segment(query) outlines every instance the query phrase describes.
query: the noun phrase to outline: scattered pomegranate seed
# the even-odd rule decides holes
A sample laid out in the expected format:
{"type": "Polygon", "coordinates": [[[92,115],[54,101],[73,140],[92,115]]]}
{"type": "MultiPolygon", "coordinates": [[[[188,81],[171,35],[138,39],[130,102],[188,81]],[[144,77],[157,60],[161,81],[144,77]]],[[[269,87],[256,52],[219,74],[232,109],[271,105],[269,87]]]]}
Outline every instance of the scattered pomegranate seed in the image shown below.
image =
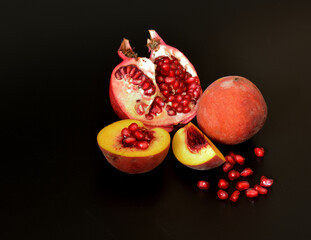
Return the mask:
{"type": "Polygon", "coordinates": [[[241,182],[237,182],[236,187],[237,190],[242,191],[247,189],[251,186],[250,185],[248,181],[239,181],[241,182]]]}
{"type": "Polygon", "coordinates": [[[200,189],[205,190],[209,189],[210,185],[207,181],[205,181],[201,180],[197,182],[197,187],[200,189]]]}
{"type": "Polygon", "coordinates": [[[236,154],[232,151],[230,151],[229,154],[230,155],[234,158],[236,154]]]}
{"type": "Polygon", "coordinates": [[[236,179],[240,177],[240,173],[239,172],[235,170],[231,170],[228,174],[228,177],[231,181],[236,179]]]}
{"type": "Polygon", "coordinates": [[[227,162],[226,161],[223,165],[223,171],[226,172],[227,172],[233,168],[233,165],[231,163],[227,162]]]}
{"type": "Polygon", "coordinates": [[[250,168],[246,168],[241,172],[241,176],[245,177],[249,176],[253,174],[253,170],[250,168]]]}
{"type": "Polygon", "coordinates": [[[225,191],[220,189],[217,193],[219,199],[224,200],[228,198],[228,193],[225,191]]]}
{"type": "Polygon", "coordinates": [[[263,195],[267,194],[268,190],[267,189],[263,187],[258,184],[257,183],[254,187],[255,190],[259,192],[258,193],[263,195]]]}
{"type": "Polygon", "coordinates": [[[220,179],[218,183],[218,187],[222,189],[227,189],[229,187],[229,183],[224,179],[220,179]]]}
{"type": "Polygon", "coordinates": [[[254,190],[256,189],[250,188],[248,189],[247,189],[245,193],[246,197],[251,198],[257,197],[258,195],[258,191],[254,190]]]}
{"type": "Polygon", "coordinates": [[[270,179],[265,176],[262,176],[260,180],[260,185],[264,187],[271,187],[274,181],[273,179],[270,179]]]}
{"type": "Polygon", "coordinates": [[[237,190],[235,190],[231,195],[229,199],[229,200],[233,202],[237,202],[238,198],[239,200],[240,192],[237,190]]]}
{"type": "Polygon", "coordinates": [[[264,148],[261,148],[258,147],[254,148],[255,155],[258,157],[263,157],[264,155],[264,148]]]}
{"type": "Polygon", "coordinates": [[[238,154],[235,155],[235,160],[238,164],[243,165],[245,162],[245,158],[242,156],[238,154]]]}
{"type": "Polygon", "coordinates": [[[227,155],[225,158],[227,162],[233,165],[235,164],[235,160],[234,159],[231,155],[227,155]]]}

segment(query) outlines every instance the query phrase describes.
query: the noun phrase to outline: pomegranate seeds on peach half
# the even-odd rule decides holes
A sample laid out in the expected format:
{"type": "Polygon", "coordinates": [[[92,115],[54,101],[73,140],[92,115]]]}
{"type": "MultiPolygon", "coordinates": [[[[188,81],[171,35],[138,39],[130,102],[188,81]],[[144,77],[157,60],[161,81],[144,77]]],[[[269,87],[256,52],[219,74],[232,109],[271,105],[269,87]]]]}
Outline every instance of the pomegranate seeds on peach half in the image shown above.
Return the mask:
{"type": "Polygon", "coordinates": [[[98,133],[97,140],[99,147],[109,163],[120,171],[133,174],[140,173],[144,173],[152,170],[158,166],[165,158],[169,150],[170,144],[170,136],[168,132],[161,128],[154,128],[152,129],[144,126],[142,122],[135,120],[127,119],[115,122],[105,127],[98,133]]]}
{"type": "Polygon", "coordinates": [[[195,117],[197,110],[197,102],[202,93],[200,81],[193,66],[185,56],[178,50],[166,44],[160,36],[153,30],[149,30],[150,38],[146,43],[151,53],[150,58],[143,58],[139,57],[133,51],[128,40],[124,39],[118,51],[119,56],[124,60],[118,65],[114,69],[111,76],[109,93],[111,104],[116,114],[122,119],[135,119],[139,120],[148,126],[165,128],[168,131],[172,131],[176,126],[184,125],[189,122],[195,117]]]}

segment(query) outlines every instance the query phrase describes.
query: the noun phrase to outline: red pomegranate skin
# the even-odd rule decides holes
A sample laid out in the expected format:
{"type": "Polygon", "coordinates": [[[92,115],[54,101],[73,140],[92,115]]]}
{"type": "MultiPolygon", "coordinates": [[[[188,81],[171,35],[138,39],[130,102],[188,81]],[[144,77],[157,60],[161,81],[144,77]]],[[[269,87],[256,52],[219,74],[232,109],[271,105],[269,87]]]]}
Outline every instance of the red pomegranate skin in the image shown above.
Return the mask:
{"type": "Polygon", "coordinates": [[[212,83],[204,92],[199,101],[198,105],[197,118],[198,124],[205,134],[215,141],[223,144],[232,145],[241,143],[253,137],[263,126],[267,117],[267,105],[259,89],[250,81],[244,77],[236,76],[228,76],[219,79],[212,83]]]}

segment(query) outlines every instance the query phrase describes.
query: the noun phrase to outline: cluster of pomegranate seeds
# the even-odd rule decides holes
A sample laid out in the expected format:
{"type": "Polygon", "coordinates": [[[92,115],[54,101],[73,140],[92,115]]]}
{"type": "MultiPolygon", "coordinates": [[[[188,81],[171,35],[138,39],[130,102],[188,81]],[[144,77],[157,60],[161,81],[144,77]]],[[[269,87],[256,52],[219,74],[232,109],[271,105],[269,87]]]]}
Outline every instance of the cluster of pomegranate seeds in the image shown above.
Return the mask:
{"type": "MultiPolygon", "coordinates": [[[[274,180],[270,179],[263,175],[260,179],[260,184],[255,184],[254,187],[250,187],[249,181],[244,180],[236,182],[235,186],[235,190],[231,193],[230,198],[228,193],[223,189],[228,189],[230,186],[229,182],[224,179],[219,179],[218,184],[219,189],[217,193],[218,198],[222,200],[228,199],[232,202],[237,202],[239,198],[241,191],[245,191],[245,196],[249,198],[254,198],[259,196],[257,195],[266,195],[268,192],[267,187],[272,187],[274,180]]],[[[252,168],[245,168],[241,173],[236,170],[235,169],[231,170],[237,162],[240,165],[244,165],[245,161],[244,157],[231,151],[229,155],[225,156],[226,161],[223,165],[223,172],[228,172],[228,176],[227,176],[230,181],[233,181],[241,177],[248,177],[254,174],[252,168]]],[[[257,157],[258,155],[258,149],[260,152],[259,156],[263,156],[264,150],[263,148],[255,148],[254,150],[257,157]]],[[[198,181],[198,188],[199,186],[199,182],[204,182],[209,186],[208,182],[202,181],[198,181]]]]}
{"type": "Polygon", "coordinates": [[[161,56],[155,59],[156,69],[156,81],[162,94],[164,97],[167,104],[166,109],[168,115],[172,116],[178,113],[186,113],[190,112],[193,107],[196,103],[201,94],[201,88],[200,83],[198,77],[193,77],[180,63],[178,59],[172,56],[170,58],[166,56],[161,56]]]}
{"type": "Polygon", "coordinates": [[[156,90],[156,88],[151,79],[148,77],[140,70],[134,65],[129,65],[121,67],[115,72],[115,78],[119,80],[123,79],[127,81],[131,81],[131,83],[138,86],[143,90],[145,95],[150,96],[154,94],[156,90]]]}
{"type": "Polygon", "coordinates": [[[121,132],[122,139],[122,143],[124,147],[136,147],[136,148],[144,150],[148,148],[150,143],[153,138],[153,136],[152,132],[147,129],[143,127],[139,127],[136,123],[132,123],[127,127],[129,128],[123,128],[121,132]]]}

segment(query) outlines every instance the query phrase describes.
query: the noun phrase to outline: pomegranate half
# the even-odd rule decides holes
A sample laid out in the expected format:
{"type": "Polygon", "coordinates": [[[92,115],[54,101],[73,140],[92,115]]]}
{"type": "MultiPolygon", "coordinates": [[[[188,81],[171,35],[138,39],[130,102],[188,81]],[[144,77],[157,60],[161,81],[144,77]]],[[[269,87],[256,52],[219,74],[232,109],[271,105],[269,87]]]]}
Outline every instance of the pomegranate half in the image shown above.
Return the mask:
{"type": "Polygon", "coordinates": [[[111,104],[116,114],[122,119],[136,119],[151,127],[161,127],[171,132],[176,126],[182,126],[189,122],[196,116],[197,108],[197,102],[202,93],[200,82],[194,67],[184,55],[178,50],[166,44],[160,36],[153,30],[149,30],[150,38],[146,43],[151,53],[150,58],[139,57],[133,51],[128,40],[124,38],[118,52],[123,61],[114,68],[111,76],[109,93],[111,104]]]}

